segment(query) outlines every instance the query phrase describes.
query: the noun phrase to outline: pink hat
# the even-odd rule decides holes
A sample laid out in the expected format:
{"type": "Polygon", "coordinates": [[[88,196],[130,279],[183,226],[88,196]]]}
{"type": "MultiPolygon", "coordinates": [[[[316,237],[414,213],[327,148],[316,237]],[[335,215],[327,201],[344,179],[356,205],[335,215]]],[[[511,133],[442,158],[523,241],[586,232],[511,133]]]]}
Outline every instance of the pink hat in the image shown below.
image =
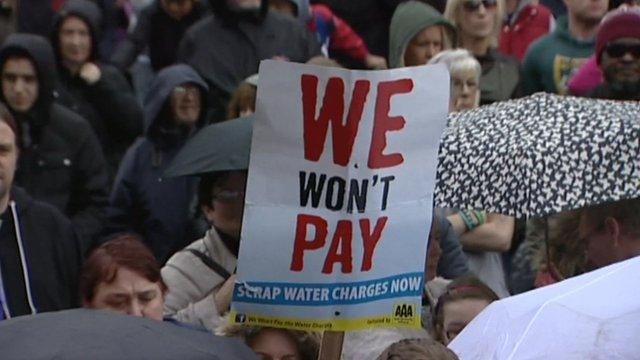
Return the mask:
{"type": "Polygon", "coordinates": [[[606,16],[601,24],[596,37],[596,58],[599,65],[601,56],[605,48],[608,43],[617,39],[627,37],[636,38],[640,38],[640,10],[627,8],[615,10],[606,16]]]}

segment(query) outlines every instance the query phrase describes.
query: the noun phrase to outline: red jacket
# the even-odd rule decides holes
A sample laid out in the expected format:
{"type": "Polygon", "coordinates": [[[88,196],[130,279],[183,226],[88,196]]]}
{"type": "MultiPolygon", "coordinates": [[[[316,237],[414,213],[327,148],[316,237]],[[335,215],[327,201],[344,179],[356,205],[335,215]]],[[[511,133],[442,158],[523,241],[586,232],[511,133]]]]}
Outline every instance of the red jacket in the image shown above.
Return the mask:
{"type": "Polygon", "coordinates": [[[522,61],[529,45],[542,36],[550,32],[552,24],[553,18],[550,10],[543,5],[528,4],[518,13],[515,22],[505,24],[502,29],[499,40],[499,49],[502,53],[516,58],[520,61],[522,61]]]}
{"type": "Polygon", "coordinates": [[[328,49],[342,52],[356,60],[363,61],[369,53],[369,51],[361,37],[342,19],[334,15],[332,11],[327,6],[319,4],[311,5],[312,12],[312,16],[307,23],[307,28],[318,36],[324,51],[326,50],[326,44],[325,37],[328,35],[328,49]],[[329,25],[330,29],[329,34],[321,34],[324,30],[319,28],[319,21],[329,25]]]}

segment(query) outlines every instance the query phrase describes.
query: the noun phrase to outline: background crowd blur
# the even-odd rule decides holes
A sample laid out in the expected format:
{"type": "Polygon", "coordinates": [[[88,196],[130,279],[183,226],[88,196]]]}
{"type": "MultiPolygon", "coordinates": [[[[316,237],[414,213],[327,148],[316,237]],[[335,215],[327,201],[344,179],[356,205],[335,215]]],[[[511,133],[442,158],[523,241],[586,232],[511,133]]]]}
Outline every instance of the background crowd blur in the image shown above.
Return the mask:
{"type": "MultiPolygon", "coordinates": [[[[260,61],[264,59],[371,70],[444,63],[451,75],[450,113],[541,92],[616,100],[640,100],[640,2],[633,0],[239,0],[0,0],[0,81],[2,85],[0,115],[0,319],[81,306],[170,321],[227,336],[240,337],[264,359],[317,359],[319,335],[314,333],[229,325],[225,316],[229,308],[236,270],[247,170],[219,171],[188,177],[162,178],[165,170],[186,142],[206,126],[254,113],[260,61]]],[[[348,333],[343,350],[344,358],[373,359],[457,358],[444,347],[490,302],[542,286],[640,254],[640,203],[636,199],[585,210],[561,213],[545,218],[519,219],[478,209],[437,209],[431,231],[426,270],[422,331],[375,331],[348,333]]]]}

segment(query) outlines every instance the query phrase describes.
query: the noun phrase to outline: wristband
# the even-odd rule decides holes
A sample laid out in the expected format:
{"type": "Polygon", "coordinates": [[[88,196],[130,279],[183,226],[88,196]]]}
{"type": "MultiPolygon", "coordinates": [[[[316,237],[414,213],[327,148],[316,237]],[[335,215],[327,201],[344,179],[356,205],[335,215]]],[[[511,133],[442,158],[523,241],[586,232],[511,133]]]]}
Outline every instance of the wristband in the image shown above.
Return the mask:
{"type": "Polygon", "coordinates": [[[486,216],[484,212],[485,211],[477,210],[473,210],[473,214],[474,214],[477,220],[477,226],[481,225],[485,223],[486,223],[486,216]]]}
{"type": "Polygon", "coordinates": [[[465,226],[469,232],[477,226],[474,224],[472,219],[470,215],[467,210],[461,210],[459,213],[459,214],[465,225],[465,226]]]}

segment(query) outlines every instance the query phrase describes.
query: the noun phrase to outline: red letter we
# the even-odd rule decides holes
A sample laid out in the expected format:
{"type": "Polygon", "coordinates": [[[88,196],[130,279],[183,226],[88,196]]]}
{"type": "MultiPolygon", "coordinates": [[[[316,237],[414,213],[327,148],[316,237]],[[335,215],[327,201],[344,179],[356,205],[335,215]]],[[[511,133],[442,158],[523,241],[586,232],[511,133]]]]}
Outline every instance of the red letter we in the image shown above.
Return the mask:
{"type": "Polygon", "coordinates": [[[316,119],[317,92],[318,78],[312,75],[302,75],[301,81],[304,129],[304,143],[305,159],[312,161],[318,161],[323,153],[329,122],[332,127],[333,161],[336,165],[347,166],[349,161],[365,103],[370,87],[369,81],[365,80],[356,81],[345,125],[343,124],[344,114],[344,83],[342,79],[337,77],[329,78],[319,115],[316,119]]]}

